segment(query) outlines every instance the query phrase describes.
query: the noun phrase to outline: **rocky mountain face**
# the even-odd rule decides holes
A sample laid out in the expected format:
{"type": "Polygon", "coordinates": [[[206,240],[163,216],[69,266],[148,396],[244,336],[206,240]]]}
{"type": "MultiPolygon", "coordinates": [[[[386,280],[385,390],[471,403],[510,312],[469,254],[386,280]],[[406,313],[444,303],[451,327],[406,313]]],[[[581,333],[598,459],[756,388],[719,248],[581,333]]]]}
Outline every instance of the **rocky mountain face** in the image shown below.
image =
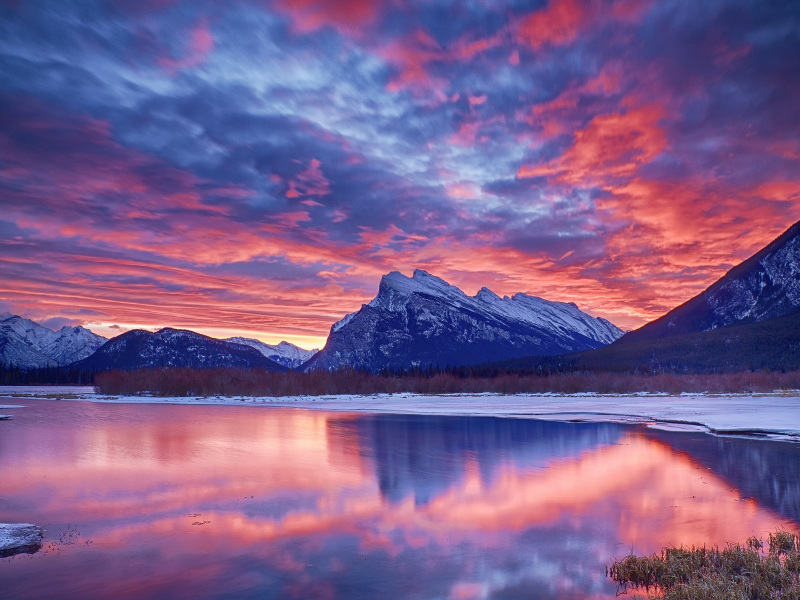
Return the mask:
{"type": "Polygon", "coordinates": [[[762,322],[800,312],[800,223],[796,223],[783,234],[759,252],[735,267],[706,290],[658,319],[627,335],[618,343],[624,343],[713,330],[730,326],[762,322]]]}
{"type": "Polygon", "coordinates": [[[248,346],[208,337],[191,331],[165,328],[154,333],[143,330],[132,330],[111,339],[91,356],[74,364],[79,368],[97,370],[150,368],[157,367],[188,367],[199,368],[222,367],[251,367],[274,371],[286,371],[285,367],[266,357],[257,350],[248,346]]]}
{"type": "Polygon", "coordinates": [[[351,368],[375,372],[385,368],[399,369],[420,366],[470,365],[523,356],[560,354],[600,347],[619,338],[623,332],[605,319],[593,317],[579,310],[577,305],[550,301],[520,293],[501,298],[485,287],[472,297],[441,279],[417,269],[411,278],[394,271],[382,278],[377,296],[368,304],[333,325],[326,346],[304,366],[304,370],[351,368]]]}
{"type": "Polygon", "coordinates": [[[319,351],[318,349],[306,350],[288,342],[283,341],[276,345],[271,345],[252,338],[234,337],[226,339],[228,342],[245,345],[254,348],[270,359],[290,369],[295,369],[312,358],[319,351]]]}
{"type": "Polygon", "coordinates": [[[800,369],[800,223],[797,223],[763,249],[735,267],[703,292],[663,316],[624,336],[608,346],[555,359],[509,360],[504,366],[515,369],[567,368],[581,370],[699,373],[800,369]]]}
{"type": "Polygon", "coordinates": [[[31,320],[15,315],[3,315],[0,319],[0,362],[7,365],[12,364],[19,367],[28,368],[51,366],[62,366],[88,357],[108,340],[81,326],[73,327],[66,326],[54,331],[31,320]]]}

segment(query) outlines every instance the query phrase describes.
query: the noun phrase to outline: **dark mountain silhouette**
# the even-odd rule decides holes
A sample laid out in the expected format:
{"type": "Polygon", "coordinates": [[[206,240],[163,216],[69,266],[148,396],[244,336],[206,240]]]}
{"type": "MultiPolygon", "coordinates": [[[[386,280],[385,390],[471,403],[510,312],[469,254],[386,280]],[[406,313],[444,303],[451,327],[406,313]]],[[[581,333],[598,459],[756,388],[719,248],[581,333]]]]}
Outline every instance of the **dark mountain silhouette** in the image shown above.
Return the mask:
{"type": "Polygon", "coordinates": [[[252,347],[216,339],[190,331],[165,328],[155,333],[143,330],[132,330],[111,339],[89,357],[73,364],[78,368],[99,371],[117,369],[129,370],[141,368],[166,367],[189,367],[200,368],[223,367],[246,367],[261,368],[273,371],[286,371],[285,367],[268,358],[252,347]]]}

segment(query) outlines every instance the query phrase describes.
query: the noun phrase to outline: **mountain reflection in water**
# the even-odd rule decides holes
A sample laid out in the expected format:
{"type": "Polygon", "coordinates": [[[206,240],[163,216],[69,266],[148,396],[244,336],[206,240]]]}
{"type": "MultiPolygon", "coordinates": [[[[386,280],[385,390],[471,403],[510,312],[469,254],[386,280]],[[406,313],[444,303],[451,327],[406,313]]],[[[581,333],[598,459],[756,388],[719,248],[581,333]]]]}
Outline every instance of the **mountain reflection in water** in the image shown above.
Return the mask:
{"type": "Polygon", "coordinates": [[[0,563],[0,589],[13,598],[423,598],[614,598],[615,590],[605,577],[604,565],[630,551],[651,552],[669,544],[716,543],[738,540],[779,527],[797,528],[799,446],[781,442],[743,440],[608,424],[556,423],[519,419],[350,414],[244,407],[97,404],[31,400],[0,428],[0,522],[34,522],[46,527],[45,552],[0,563]]]}

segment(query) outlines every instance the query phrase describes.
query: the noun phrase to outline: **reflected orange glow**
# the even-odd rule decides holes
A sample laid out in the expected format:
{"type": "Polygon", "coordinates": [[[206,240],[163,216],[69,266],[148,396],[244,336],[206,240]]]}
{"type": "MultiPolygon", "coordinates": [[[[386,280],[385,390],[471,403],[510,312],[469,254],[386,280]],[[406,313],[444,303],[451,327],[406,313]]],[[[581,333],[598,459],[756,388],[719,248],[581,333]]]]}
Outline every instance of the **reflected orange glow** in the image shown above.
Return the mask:
{"type": "MultiPolygon", "coordinates": [[[[80,509],[72,518],[117,517],[133,511],[155,515],[176,511],[191,512],[197,505],[243,498],[314,493],[313,507],[292,509],[280,519],[251,518],[237,512],[204,514],[216,524],[203,535],[228,537],[231,544],[250,545],[272,539],[339,530],[359,531],[367,520],[380,530],[404,530],[411,546],[458,533],[469,536],[482,531],[518,531],[567,518],[619,518],[617,529],[621,542],[648,553],[666,545],[721,544],[787,524],[752,501],[743,501],[728,484],[662,444],[638,435],[627,435],[619,445],[599,447],[572,460],[552,462],[547,468],[525,471],[505,464],[490,483],[482,479],[473,457],[465,456],[465,478],[422,507],[409,500],[395,505],[384,502],[371,474],[372,468],[361,456],[354,430],[332,425],[326,413],[270,410],[270,419],[237,420],[235,431],[225,423],[192,423],[175,432],[172,423],[116,429],[113,435],[99,431],[77,442],[86,449],[73,469],[49,462],[28,462],[4,471],[3,494],[21,493],[31,485],[27,474],[35,471],[55,490],[43,510],[57,512],[62,505],[79,505],[80,509]],[[247,460],[231,460],[231,452],[247,456],[247,460]],[[235,449],[224,441],[236,437],[235,449]]],[[[186,518],[157,520],[129,530],[128,535],[154,528],[164,534],[187,528],[186,518]]],[[[111,540],[127,535],[116,529],[108,534],[111,540]]]]}
{"type": "Polygon", "coordinates": [[[574,461],[553,464],[545,470],[526,474],[507,467],[491,486],[482,486],[470,476],[462,488],[438,497],[425,511],[431,523],[441,523],[444,529],[518,530],[560,519],[567,515],[583,516],[590,513],[597,518],[610,518],[612,514],[620,514],[618,529],[621,541],[644,552],[651,552],[666,546],[699,544],[722,545],[727,541],[742,540],[755,533],[760,534],[790,524],[758,506],[753,499],[742,501],[737,491],[711,473],[693,463],[688,457],[676,454],[663,444],[638,436],[628,436],[618,445],[592,450],[574,461]],[[599,506],[606,514],[598,514],[599,506]]]}

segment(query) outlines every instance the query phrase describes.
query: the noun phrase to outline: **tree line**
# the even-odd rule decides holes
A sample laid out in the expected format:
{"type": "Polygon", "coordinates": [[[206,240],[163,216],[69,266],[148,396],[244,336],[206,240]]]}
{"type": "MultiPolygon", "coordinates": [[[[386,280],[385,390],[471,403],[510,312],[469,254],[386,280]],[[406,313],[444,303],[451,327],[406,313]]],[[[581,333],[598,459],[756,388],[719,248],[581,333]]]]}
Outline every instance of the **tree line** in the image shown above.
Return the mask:
{"type": "Polygon", "coordinates": [[[95,381],[95,372],[68,366],[22,367],[12,364],[6,364],[0,363],[0,385],[93,385],[95,381]]]}

